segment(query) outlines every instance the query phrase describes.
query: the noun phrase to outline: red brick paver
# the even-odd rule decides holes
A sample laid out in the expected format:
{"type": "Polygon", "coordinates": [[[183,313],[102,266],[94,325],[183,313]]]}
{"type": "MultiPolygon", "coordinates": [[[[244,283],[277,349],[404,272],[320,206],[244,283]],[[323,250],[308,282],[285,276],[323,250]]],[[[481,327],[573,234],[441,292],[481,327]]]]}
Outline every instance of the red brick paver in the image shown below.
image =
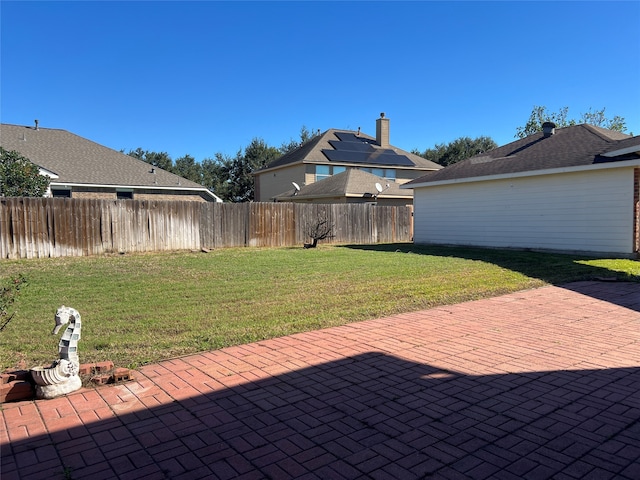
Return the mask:
{"type": "Polygon", "coordinates": [[[548,287],[301,334],[171,360],[139,369],[130,383],[82,390],[58,399],[3,404],[0,417],[1,479],[85,479],[255,479],[458,478],[463,479],[640,478],[640,285],[629,283],[581,282],[562,287],[548,287]]]}

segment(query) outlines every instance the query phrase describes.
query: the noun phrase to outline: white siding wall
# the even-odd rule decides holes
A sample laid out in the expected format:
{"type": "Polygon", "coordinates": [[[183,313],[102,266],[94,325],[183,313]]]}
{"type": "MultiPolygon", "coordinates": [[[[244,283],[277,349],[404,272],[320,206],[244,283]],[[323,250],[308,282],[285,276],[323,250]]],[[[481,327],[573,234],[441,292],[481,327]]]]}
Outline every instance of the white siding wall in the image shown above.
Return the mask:
{"type": "Polygon", "coordinates": [[[417,188],[414,192],[415,224],[414,243],[429,243],[541,249],[610,253],[633,253],[633,169],[615,169],[528,177],[417,188]]]}

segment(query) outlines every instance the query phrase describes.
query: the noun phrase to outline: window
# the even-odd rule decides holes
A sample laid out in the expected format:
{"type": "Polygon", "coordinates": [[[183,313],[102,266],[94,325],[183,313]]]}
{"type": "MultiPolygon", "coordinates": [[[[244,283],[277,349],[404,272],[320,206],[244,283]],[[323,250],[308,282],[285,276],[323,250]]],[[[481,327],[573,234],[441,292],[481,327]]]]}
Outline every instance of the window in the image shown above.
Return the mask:
{"type": "Polygon", "coordinates": [[[316,165],[315,170],[315,181],[317,182],[321,180],[340,173],[346,171],[346,167],[341,166],[323,165],[316,165]]]}
{"type": "Polygon", "coordinates": [[[396,180],[396,173],[395,169],[387,169],[379,168],[363,167],[362,170],[387,180],[394,181],[396,180]]]}
{"type": "Polygon", "coordinates": [[[133,191],[117,191],[116,193],[118,201],[119,200],[133,199],[133,191]]]}
{"type": "Polygon", "coordinates": [[[51,193],[54,198],[71,198],[71,190],[69,189],[53,189],[52,188],[51,193]]]}
{"type": "Polygon", "coordinates": [[[330,170],[330,166],[326,165],[316,165],[315,180],[317,182],[322,180],[331,176],[330,170]]]}
{"type": "MultiPolygon", "coordinates": [[[[329,177],[343,172],[347,170],[347,167],[342,166],[324,165],[315,165],[315,180],[316,182],[329,177]]],[[[362,167],[361,170],[368,172],[385,179],[385,180],[394,181],[396,180],[396,170],[394,169],[377,168],[367,167],[362,167]]]]}

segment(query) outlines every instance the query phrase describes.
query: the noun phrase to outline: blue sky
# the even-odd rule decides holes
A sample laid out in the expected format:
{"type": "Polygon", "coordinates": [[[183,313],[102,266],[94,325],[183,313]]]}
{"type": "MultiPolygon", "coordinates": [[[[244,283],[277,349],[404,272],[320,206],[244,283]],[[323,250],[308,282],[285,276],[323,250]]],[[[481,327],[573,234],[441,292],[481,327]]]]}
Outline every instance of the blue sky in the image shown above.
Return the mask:
{"type": "Polygon", "coordinates": [[[0,7],[1,28],[0,119],[3,123],[32,125],[37,118],[41,127],[64,129],[114,149],[167,151],[174,160],[188,153],[200,161],[218,152],[232,156],[258,136],[274,147],[297,137],[303,124],[311,130],[335,128],[352,129],[375,135],[375,121],[381,111],[390,119],[390,143],[405,150],[424,149],[465,136],[490,135],[499,145],[513,141],[517,126],[524,125],[534,105],[543,105],[553,112],[566,105],[572,118],[590,109],[606,108],[606,115],[626,117],[628,130],[640,135],[640,2],[542,2],[336,2],[233,2],[183,1],[41,2],[1,0],[0,7]]]}

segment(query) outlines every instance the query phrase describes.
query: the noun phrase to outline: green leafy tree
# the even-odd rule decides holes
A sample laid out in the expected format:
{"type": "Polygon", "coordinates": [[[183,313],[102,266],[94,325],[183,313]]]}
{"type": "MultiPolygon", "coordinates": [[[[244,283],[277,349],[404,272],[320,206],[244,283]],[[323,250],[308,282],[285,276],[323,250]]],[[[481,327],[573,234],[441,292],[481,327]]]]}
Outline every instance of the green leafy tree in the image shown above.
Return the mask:
{"type": "Polygon", "coordinates": [[[626,132],[626,121],[623,117],[617,116],[610,118],[605,117],[605,108],[594,111],[590,108],[588,112],[582,114],[579,120],[568,118],[569,107],[561,107],[558,112],[549,112],[545,106],[534,106],[529,118],[525,125],[517,127],[515,137],[518,138],[524,138],[535,133],[542,131],[542,125],[546,122],[552,122],[559,128],[585,123],[604,128],[621,132],[626,132]]]}
{"type": "Polygon", "coordinates": [[[240,202],[253,201],[255,191],[253,173],[257,170],[267,165],[280,156],[281,152],[276,147],[271,147],[262,139],[254,138],[244,150],[239,150],[233,158],[220,153],[216,154],[214,159],[205,159],[202,163],[202,173],[203,185],[209,189],[226,202],[240,202]]]}
{"type": "Polygon", "coordinates": [[[216,153],[214,158],[205,158],[202,162],[202,184],[224,201],[230,201],[229,197],[228,172],[232,159],[220,153],[216,153]]]}
{"type": "Polygon", "coordinates": [[[278,148],[268,146],[264,140],[255,137],[250,144],[245,148],[244,155],[252,171],[254,171],[264,167],[282,155],[278,148]]]}
{"type": "Polygon", "coordinates": [[[170,172],[173,172],[173,162],[170,156],[165,152],[156,152],[143,150],[139,147],[135,150],[131,150],[126,154],[143,161],[155,167],[157,167],[170,172]]]}
{"type": "Polygon", "coordinates": [[[0,197],[42,197],[47,191],[50,181],[49,177],[40,174],[39,168],[28,159],[16,151],[8,151],[0,146],[0,197]]]}
{"type": "Polygon", "coordinates": [[[244,156],[241,149],[227,166],[225,170],[227,174],[227,195],[230,202],[238,203],[252,201],[253,197],[254,189],[251,165],[245,155],[244,156]]]}
{"type": "Polygon", "coordinates": [[[320,131],[318,129],[315,133],[308,130],[306,126],[303,125],[300,130],[299,136],[299,140],[292,139],[288,142],[283,142],[279,150],[282,155],[283,155],[292,151],[298,148],[310,140],[314,138],[320,134],[320,131]]]}
{"type": "Polygon", "coordinates": [[[474,139],[467,137],[461,137],[446,144],[436,144],[434,148],[428,149],[423,152],[414,150],[414,153],[443,166],[451,165],[460,161],[495,148],[498,146],[492,138],[485,136],[481,136],[474,139]]]}
{"type": "Polygon", "coordinates": [[[243,179],[248,176],[249,169],[245,160],[242,150],[239,150],[234,158],[217,152],[214,159],[206,159],[202,162],[203,172],[203,182],[204,186],[212,191],[225,202],[242,202],[252,200],[251,193],[243,179]]]}
{"type": "Polygon", "coordinates": [[[201,164],[196,162],[194,157],[188,155],[179,158],[175,161],[175,165],[173,169],[173,173],[187,179],[200,184],[202,183],[202,169],[201,164]]]}

